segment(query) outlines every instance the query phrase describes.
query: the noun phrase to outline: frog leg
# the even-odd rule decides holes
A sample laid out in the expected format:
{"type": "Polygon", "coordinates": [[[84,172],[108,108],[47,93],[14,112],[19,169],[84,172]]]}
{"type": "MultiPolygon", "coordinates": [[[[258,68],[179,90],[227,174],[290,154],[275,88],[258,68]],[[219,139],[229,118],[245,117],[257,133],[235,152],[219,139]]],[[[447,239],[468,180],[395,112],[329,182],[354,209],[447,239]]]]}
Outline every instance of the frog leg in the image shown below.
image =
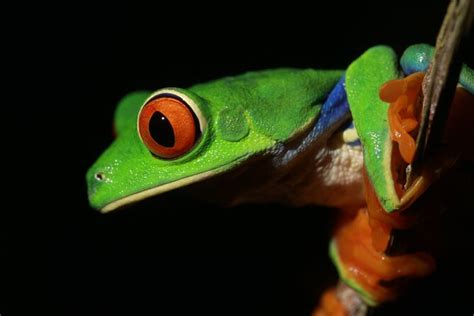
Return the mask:
{"type": "MultiPolygon", "coordinates": [[[[445,135],[448,145],[447,150],[448,154],[433,160],[434,162],[426,166],[424,175],[430,188],[415,188],[413,201],[405,204],[403,210],[395,204],[391,204],[394,208],[389,211],[383,206],[391,205],[380,201],[379,192],[387,192],[386,188],[374,188],[374,179],[364,169],[366,207],[342,210],[330,246],[330,255],[338,270],[341,280],[348,287],[340,286],[336,289],[331,289],[322,296],[319,308],[314,311],[315,316],[339,314],[343,315],[364,313],[364,303],[373,306],[396,298],[404,287],[406,279],[425,276],[435,271],[435,261],[431,255],[413,246],[416,242],[416,234],[411,234],[406,246],[397,248],[395,231],[422,231],[424,235],[433,233],[433,228],[425,224],[427,217],[439,214],[442,203],[445,199],[447,190],[456,187],[456,182],[450,181],[449,175],[433,184],[435,170],[448,170],[446,162],[450,156],[472,158],[472,138],[466,140],[465,136],[469,129],[473,117],[473,108],[474,100],[468,89],[458,88],[449,118],[445,135]]],[[[391,163],[388,167],[390,179],[394,186],[398,185],[393,167],[408,155],[400,153],[404,150],[402,143],[388,145],[391,163]]],[[[406,79],[406,86],[413,87],[421,84],[420,75],[414,74],[406,79]]],[[[399,88],[400,81],[395,83],[381,94],[386,96],[399,88]]],[[[409,193],[395,187],[395,192],[403,203],[403,195],[409,193]]],[[[372,164],[372,176],[380,176],[372,164]]],[[[383,167],[383,160],[379,160],[378,168],[383,167]]],[[[409,98],[412,91],[408,91],[409,98]]]]}

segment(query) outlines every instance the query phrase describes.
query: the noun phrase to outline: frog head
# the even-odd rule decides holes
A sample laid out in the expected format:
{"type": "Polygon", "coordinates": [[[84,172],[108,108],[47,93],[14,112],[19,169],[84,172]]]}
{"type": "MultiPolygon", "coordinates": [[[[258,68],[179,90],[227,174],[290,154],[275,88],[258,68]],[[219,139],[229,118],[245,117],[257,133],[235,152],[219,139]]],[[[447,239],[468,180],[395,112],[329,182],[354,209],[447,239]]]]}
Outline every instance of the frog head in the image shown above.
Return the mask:
{"type": "Polygon", "coordinates": [[[166,88],[152,93],[140,92],[130,94],[119,103],[115,115],[116,139],[87,172],[88,193],[91,206],[105,212],[111,211],[134,202],[219,175],[251,161],[253,157],[267,153],[280,143],[285,142],[307,128],[315,119],[327,94],[341,76],[341,71],[327,71],[281,69],[249,73],[239,76],[226,78],[194,86],[188,89],[166,88]]]}

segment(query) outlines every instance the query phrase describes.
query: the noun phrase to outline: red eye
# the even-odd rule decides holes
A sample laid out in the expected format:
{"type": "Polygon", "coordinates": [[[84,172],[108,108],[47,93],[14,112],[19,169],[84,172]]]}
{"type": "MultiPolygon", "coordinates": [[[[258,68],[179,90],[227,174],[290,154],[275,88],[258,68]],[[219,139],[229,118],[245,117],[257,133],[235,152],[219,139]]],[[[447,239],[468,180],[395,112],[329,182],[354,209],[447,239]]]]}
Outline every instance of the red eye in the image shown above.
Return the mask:
{"type": "Polygon", "coordinates": [[[195,115],[192,111],[183,101],[169,97],[159,97],[159,98],[149,101],[142,109],[139,115],[138,124],[139,135],[144,143],[152,153],[159,157],[169,159],[178,157],[188,152],[194,145],[199,136],[200,131],[199,127],[199,123],[195,115]]]}

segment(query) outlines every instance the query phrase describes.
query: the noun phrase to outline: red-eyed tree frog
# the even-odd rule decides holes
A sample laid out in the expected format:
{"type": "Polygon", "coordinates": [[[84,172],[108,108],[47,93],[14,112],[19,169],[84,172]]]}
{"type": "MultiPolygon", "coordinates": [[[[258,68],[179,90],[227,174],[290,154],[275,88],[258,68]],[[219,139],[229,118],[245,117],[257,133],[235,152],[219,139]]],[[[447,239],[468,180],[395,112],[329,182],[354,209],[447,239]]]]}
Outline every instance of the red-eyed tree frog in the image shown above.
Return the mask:
{"type": "MultiPolygon", "coordinates": [[[[407,48],[400,60],[389,46],[377,46],[369,49],[345,70],[278,69],[253,72],[195,85],[189,88],[165,88],[152,92],[136,92],[125,97],[119,104],[115,114],[116,139],[87,172],[88,193],[91,206],[106,213],[149,197],[192,184],[200,189],[208,190],[210,196],[228,204],[277,202],[292,206],[321,205],[346,209],[362,207],[366,204],[364,193],[364,171],[382,207],[388,214],[400,209],[400,198],[396,191],[392,171],[392,147],[387,116],[389,104],[379,98],[380,88],[385,82],[427,69],[433,49],[430,45],[420,44],[407,48]]],[[[379,298],[356,279],[351,279],[332,244],[331,255],[344,281],[361,294],[362,299],[373,305],[379,302],[379,298]]],[[[459,82],[470,94],[474,94],[474,71],[464,65],[459,82]]]]}

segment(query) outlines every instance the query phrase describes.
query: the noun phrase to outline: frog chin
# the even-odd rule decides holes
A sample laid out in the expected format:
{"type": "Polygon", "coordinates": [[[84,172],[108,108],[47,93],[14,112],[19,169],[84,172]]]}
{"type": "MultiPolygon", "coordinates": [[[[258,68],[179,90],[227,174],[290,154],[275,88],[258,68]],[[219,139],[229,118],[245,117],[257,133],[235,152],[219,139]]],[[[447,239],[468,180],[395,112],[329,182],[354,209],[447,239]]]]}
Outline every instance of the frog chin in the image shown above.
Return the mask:
{"type": "Polygon", "coordinates": [[[164,184],[148,189],[123,197],[107,204],[102,208],[100,210],[101,213],[107,213],[115,210],[130,204],[132,204],[150,197],[154,196],[179,188],[198,182],[199,182],[214,176],[221,171],[218,169],[214,169],[209,171],[186,177],[175,181],[164,184]]]}

